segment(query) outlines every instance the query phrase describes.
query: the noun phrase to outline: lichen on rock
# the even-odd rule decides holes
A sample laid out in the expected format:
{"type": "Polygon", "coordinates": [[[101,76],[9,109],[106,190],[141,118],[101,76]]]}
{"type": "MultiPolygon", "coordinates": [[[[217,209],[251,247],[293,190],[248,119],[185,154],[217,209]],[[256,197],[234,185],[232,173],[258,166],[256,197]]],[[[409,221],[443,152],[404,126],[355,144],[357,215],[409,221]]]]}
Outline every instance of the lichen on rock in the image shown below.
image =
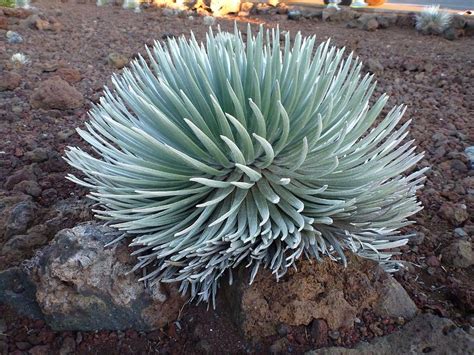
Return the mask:
{"type": "Polygon", "coordinates": [[[126,329],[131,328],[144,330],[159,328],[176,319],[179,311],[184,302],[175,287],[158,284],[151,286],[138,281],[139,276],[130,272],[135,262],[126,245],[120,242],[106,247],[106,244],[119,237],[121,233],[99,224],[91,223],[84,223],[73,228],[60,231],[49,245],[40,251],[29,263],[30,276],[37,287],[36,299],[49,325],[56,330],[75,330],[126,329]]]}

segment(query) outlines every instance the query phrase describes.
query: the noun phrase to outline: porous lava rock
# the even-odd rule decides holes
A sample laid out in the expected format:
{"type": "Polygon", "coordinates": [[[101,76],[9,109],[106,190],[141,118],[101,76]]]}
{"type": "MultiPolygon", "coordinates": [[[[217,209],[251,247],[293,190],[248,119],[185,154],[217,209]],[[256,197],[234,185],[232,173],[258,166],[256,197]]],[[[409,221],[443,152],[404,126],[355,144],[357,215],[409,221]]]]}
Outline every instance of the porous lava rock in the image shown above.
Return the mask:
{"type": "Polygon", "coordinates": [[[107,63],[112,66],[118,69],[121,69],[125,67],[129,62],[129,58],[126,57],[126,56],[119,53],[113,52],[114,53],[110,53],[107,57],[107,63]]]}
{"type": "Polygon", "coordinates": [[[322,320],[327,323],[329,330],[345,329],[353,327],[357,316],[367,309],[371,309],[383,317],[403,317],[408,320],[417,314],[417,308],[404,289],[393,277],[386,273],[374,262],[355,256],[348,256],[348,267],[329,259],[319,262],[303,260],[298,263],[297,270],[290,270],[278,283],[268,270],[260,270],[251,286],[248,284],[249,276],[246,269],[240,269],[232,286],[224,286],[222,290],[222,302],[230,309],[233,320],[247,337],[254,339],[276,334],[279,325],[284,324],[292,326],[309,325],[314,319],[322,320]]]}
{"type": "MultiPolygon", "coordinates": [[[[17,88],[21,83],[22,77],[18,74],[13,72],[5,71],[0,71],[0,92],[5,91],[11,91],[17,88]]],[[[0,28],[1,30],[1,25],[0,28]]]]}
{"type": "Polygon", "coordinates": [[[65,110],[72,109],[76,109],[82,106],[84,101],[83,96],[81,93],[64,80],[57,76],[39,83],[40,84],[34,92],[31,98],[31,105],[35,108],[65,110]]]}
{"type": "Polygon", "coordinates": [[[3,228],[0,229],[0,242],[5,243],[10,238],[15,235],[23,233],[32,225],[36,217],[37,205],[26,195],[21,194],[10,196],[0,193],[0,224],[3,228]]]}
{"type": "Polygon", "coordinates": [[[56,72],[57,76],[58,75],[64,80],[71,84],[79,82],[82,78],[81,74],[77,69],[71,68],[59,68],[56,72]]]}
{"type": "Polygon", "coordinates": [[[10,8],[2,7],[2,11],[6,17],[25,19],[31,15],[32,13],[33,12],[29,9],[19,8],[10,8]]]}

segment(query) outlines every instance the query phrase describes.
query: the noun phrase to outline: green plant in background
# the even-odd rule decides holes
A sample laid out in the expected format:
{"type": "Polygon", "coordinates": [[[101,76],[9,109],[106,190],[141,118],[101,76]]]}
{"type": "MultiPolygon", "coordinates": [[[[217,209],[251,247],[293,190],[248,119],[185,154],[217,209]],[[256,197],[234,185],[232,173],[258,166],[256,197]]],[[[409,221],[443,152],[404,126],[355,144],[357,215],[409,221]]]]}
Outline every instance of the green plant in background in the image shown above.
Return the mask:
{"type": "Polygon", "coordinates": [[[374,127],[375,122],[388,100],[384,94],[370,107],[369,102],[375,87],[372,76],[361,76],[361,63],[351,55],[343,60],[343,52],[325,42],[315,48],[315,37],[305,38],[298,33],[292,42],[287,35],[281,47],[279,30],[259,31],[255,37],[248,28],[246,44],[240,32],[208,34],[205,46],[192,38],[170,39],[166,45],[157,42],[148,52],[147,60],[141,57],[120,75],[113,76],[114,91],[107,89],[98,106],[93,108],[85,130],[78,130],[81,137],[94,148],[95,155],[70,146],[66,153],[69,164],[83,172],[84,179],[69,175],[69,179],[92,190],[91,195],[102,208],[95,211],[98,217],[133,237],[132,245],[137,247],[138,263],[135,269],[146,268],[148,274],[142,279],[166,282],[180,282],[182,293],[189,291],[192,297],[207,301],[215,297],[219,279],[225,275],[232,283],[232,269],[242,263],[251,268],[251,283],[260,267],[270,268],[278,280],[302,255],[320,260],[322,254],[345,262],[344,249],[377,260],[389,271],[396,270],[400,264],[390,260],[392,254],[386,250],[406,244],[408,236],[399,234],[398,229],[411,223],[406,219],[422,208],[415,195],[424,178],[423,171],[415,171],[406,176],[401,174],[416,164],[423,156],[414,152],[413,141],[405,142],[409,121],[397,128],[405,110],[402,106],[395,107],[374,127]]]}
{"type": "Polygon", "coordinates": [[[442,34],[449,26],[452,20],[452,16],[449,12],[440,10],[440,5],[426,6],[416,17],[416,29],[421,32],[425,34],[442,34]]]}
{"type": "Polygon", "coordinates": [[[0,6],[3,7],[15,7],[15,0],[0,0],[0,6]]]}

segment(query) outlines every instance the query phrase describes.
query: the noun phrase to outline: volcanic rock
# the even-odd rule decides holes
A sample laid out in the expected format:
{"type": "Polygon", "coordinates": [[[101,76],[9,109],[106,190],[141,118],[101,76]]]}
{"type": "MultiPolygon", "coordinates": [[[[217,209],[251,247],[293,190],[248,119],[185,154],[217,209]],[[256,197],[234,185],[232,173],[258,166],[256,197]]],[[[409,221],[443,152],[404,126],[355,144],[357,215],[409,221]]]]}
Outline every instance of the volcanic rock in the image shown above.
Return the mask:
{"type": "Polygon", "coordinates": [[[204,16],[203,19],[203,24],[206,26],[213,26],[216,22],[216,18],[212,16],[204,16]]]}
{"type": "Polygon", "coordinates": [[[461,204],[444,203],[439,209],[438,214],[445,219],[455,226],[459,226],[463,224],[469,218],[469,214],[465,205],[461,204]]]}
{"type": "Polygon", "coordinates": [[[430,314],[421,314],[403,327],[400,331],[377,339],[370,343],[362,342],[353,349],[349,349],[340,347],[331,347],[307,352],[306,355],[358,355],[375,354],[380,355],[403,354],[421,354],[425,353],[436,354],[466,354],[466,350],[474,348],[474,338],[462,329],[457,327],[451,320],[430,314]]]}
{"type": "Polygon", "coordinates": [[[122,69],[124,67],[129,63],[129,59],[125,56],[121,54],[113,52],[114,53],[110,53],[107,57],[107,63],[112,66],[118,69],[122,69]]]}
{"type": "Polygon", "coordinates": [[[8,226],[11,224],[14,219],[12,216],[15,209],[21,204],[31,203],[31,197],[25,195],[19,194],[11,196],[6,196],[0,193],[0,226],[3,226],[0,229],[0,243],[3,242],[11,236],[11,230],[7,233],[8,226]]]}
{"type": "Polygon", "coordinates": [[[275,334],[280,323],[292,326],[308,325],[316,320],[326,323],[328,330],[336,330],[341,327],[351,328],[356,318],[366,308],[374,309],[380,316],[412,318],[418,310],[404,289],[391,276],[387,274],[374,262],[354,256],[350,256],[347,268],[338,263],[328,260],[318,263],[306,260],[298,262],[297,271],[291,269],[285,277],[277,282],[268,270],[260,270],[251,286],[247,285],[249,277],[247,268],[239,270],[232,286],[223,285],[221,292],[223,304],[231,310],[231,317],[247,337],[254,339],[275,334]]]}
{"type": "Polygon", "coordinates": [[[7,39],[7,42],[10,44],[19,44],[23,42],[23,38],[19,33],[12,31],[8,31],[6,35],[7,39]]]}
{"type": "Polygon", "coordinates": [[[378,21],[374,18],[373,18],[371,19],[370,19],[364,24],[363,29],[367,30],[368,31],[374,31],[378,29],[379,25],[378,21]]]}
{"type": "Polygon", "coordinates": [[[175,16],[177,15],[177,11],[175,9],[169,8],[165,8],[163,9],[161,14],[164,16],[169,17],[175,16]]]}
{"type": "Polygon", "coordinates": [[[7,305],[14,309],[19,313],[33,319],[43,319],[43,315],[36,301],[35,296],[36,288],[34,284],[23,270],[18,267],[13,267],[0,272],[0,303],[7,305]]]}
{"type": "Polygon", "coordinates": [[[10,17],[14,18],[25,19],[31,15],[32,13],[32,11],[28,9],[20,8],[2,8],[2,11],[6,17],[10,17]]]}
{"type": "Polygon", "coordinates": [[[296,10],[290,10],[288,13],[288,19],[291,20],[299,20],[302,16],[302,14],[300,10],[296,10]]]}
{"type": "Polygon", "coordinates": [[[26,153],[25,156],[25,158],[33,162],[42,162],[48,160],[48,150],[44,148],[36,148],[31,151],[26,153]]]}
{"type": "Polygon", "coordinates": [[[184,302],[174,285],[165,287],[159,284],[145,286],[134,273],[129,273],[135,262],[125,243],[116,243],[109,247],[104,246],[122,234],[122,233],[101,225],[89,222],[59,232],[48,246],[43,249],[29,262],[30,276],[37,287],[36,298],[48,324],[55,330],[78,330],[89,331],[101,329],[120,330],[131,328],[138,330],[143,330],[159,328],[176,319],[179,311],[184,302]]]}
{"type": "Polygon", "coordinates": [[[63,341],[63,342],[60,349],[59,354],[62,355],[74,354],[75,352],[76,345],[75,340],[71,337],[66,337],[63,341]]]}
{"type": "Polygon", "coordinates": [[[466,240],[456,240],[442,251],[443,259],[449,264],[455,267],[462,268],[467,268],[474,264],[474,251],[473,253],[471,242],[466,240]]]}
{"type": "Polygon", "coordinates": [[[379,28],[385,29],[396,24],[398,16],[397,14],[383,14],[385,15],[380,15],[376,16],[376,19],[379,25],[379,28]]]}
{"type": "Polygon", "coordinates": [[[82,106],[84,100],[82,94],[64,80],[59,77],[54,77],[42,82],[34,92],[31,98],[31,104],[34,108],[51,109],[65,110],[78,108],[82,106]]]}
{"type": "Polygon", "coordinates": [[[454,235],[460,238],[464,238],[468,237],[468,233],[462,228],[455,228],[453,232],[454,232],[454,235]]]}
{"type": "Polygon", "coordinates": [[[32,19],[27,19],[29,26],[35,29],[42,31],[53,31],[57,32],[61,30],[62,28],[62,24],[55,19],[53,18],[45,19],[37,16],[37,15],[33,15],[29,17],[32,19]]]}
{"type": "Polygon", "coordinates": [[[15,191],[19,191],[31,196],[36,197],[40,196],[42,191],[38,183],[35,181],[24,180],[15,185],[13,189],[15,191]]]}
{"type": "Polygon", "coordinates": [[[82,79],[82,77],[80,73],[77,69],[71,68],[59,68],[56,72],[57,76],[58,75],[64,80],[71,84],[78,82],[82,79]]]}
{"type": "Polygon", "coordinates": [[[287,338],[285,337],[284,337],[277,340],[270,346],[269,350],[270,354],[284,354],[288,353],[288,348],[290,344],[287,338]]]}
{"type": "Polygon", "coordinates": [[[376,74],[380,74],[384,71],[384,67],[383,66],[378,60],[370,58],[370,59],[367,60],[367,67],[370,72],[376,74]]]}
{"type": "Polygon", "coordinates": [[[333,7],[329,7],[331,8],[326,8],[322,11],[322,15],[321,17],[323,21],[331,21],[336,22],[345,21],[349,21],[359,16],[359,14],[351,9],[347,8],[342,8],[339,10],[333,7]]]}
{"type": "Polygon", "coordinates": [[[311,337],[314,343],[317,347],[322,347],[327,345],[328,339],[328,326],[326,322],[324,320],[320,319],[314,319],[311,325],[311,337]]]}
{"type": "Polygon", "coordinates": [[[356,21],[358,25],[357,27],[368,31],[372,31],[376,30],[379,26],[377,19],[376,21],[376,16],[371,14],[363,14],[363,15],[359,17],[356,21]]]}
{"type": "Polygon", "coordinates": [[[8,20],[5,16],[1,15],[0,16],[0,30],[7,30],[9,26],[8,20]]]}
{"type": "Polygon", "coordinates": [[[0,71],[0,92],[5,91],[11,91],[18,87],[20,85],[22,78],[19,74],[13,72],[5,71],[0,71]]]}
{"type": "Polygon", "coordinates": [[[5,237],[9,238],[12,236],[21,234],[27,231],[29,227],[33,224],[36,216],[37,207],[31,200],[26,200],[15,205],[9,212],[5,227],[5,237]]]}
{"type": "Polygon", "coordinates": [[[402,317],[405,319],[411,319],[417,314],[417,308],[415,304],[407,294],[404,288],[392,277],[388,277],[384,283],[382,288],[378,302],[375,304],[374,309],[377,314],[386,317],[402,317]]]}

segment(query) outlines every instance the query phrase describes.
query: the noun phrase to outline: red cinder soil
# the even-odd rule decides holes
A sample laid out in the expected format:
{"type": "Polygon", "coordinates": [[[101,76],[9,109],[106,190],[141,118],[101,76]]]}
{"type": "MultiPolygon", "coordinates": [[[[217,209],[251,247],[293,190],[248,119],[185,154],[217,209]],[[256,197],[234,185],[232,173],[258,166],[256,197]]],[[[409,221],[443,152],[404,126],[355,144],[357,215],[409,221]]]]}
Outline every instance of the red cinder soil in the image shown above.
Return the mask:
{"type": "MultiPolygon", "coordinates": [[[[406,289],[421,310],[449,317],[460,325],[472,324],[473,301],[472,268],[455,268],[443,256],[443,249],[459,238],[454,230],[461,227],[470,242],[474,231],[473,218],[458,223],[453,215],[454,209],[465,204],[469,216],[473,215],[474,170],[470,170],[465,148],[474,145],[474,37],[465,37],[455,41],[448,41],[439,37],[418,35],[414,29],[397,27],[371,32],[347,28],[345,24],[329,23],[306,19],[291,21],[284,15],[262,15],[248,18],[236,18],[239,27],[244,30],[249,22],[254,27],[259,23],[293,33],[301,30],[305,36],[316,34],[319,42],[330,38],[333,44],[355,52],[366,64],[369,59],[378,61],[384,69],[377,76],[376,96],[386,92],[391,96],[387,107],[402,103],[408,105],[404,120],[412,120],[410,137],[416,140],[419,151],[425,151],[425,159],[419,163],[419,167],[431,166],[424,189],[418,193],[425,209],[414,217],[417,223],[406,230],[419,232],[417,238],[404,248],[401,258],[412,263],[407,270],[397,274],[396,278],[406,289]]],[[[99,100],[104,85],[111,86],[111,74],[121,72],[107,61],[108,54],[115,52],[132,59],[139,53],[145,53],[144,46],[171,36],[188,35],[192,30],[198,39],[203,40],[207,30],[201,17],[165,17],[158,9],[147,9],[138,14],[115,6],[98,7],[93,4],[41,0],[33,4],[51,20],[52,30],[36,30],[21,22],[11,24],[10,29],[20,33],[24,40],[22,44],[8,44],[5,30],[0,29],[0,69],[17,72],[21,77],[20,85],[14,90],[0,92],[0,198],[16,196],[27,190],[38,209],[38,216],[47,216],[50,206],[67,199],[84,200],[86,191],[63,178],[71,170],[61,158],[66,145],[85,147],[73,129],[84,126],[89,108],[99,100]],[[33,108],[29,102],[39,83],[59,75],[84,96],[84,103],[81,108],[65,110],[33,108]],[[21,68],[11,69],[10,56],[22,51],[31,62],[21,68]],[[17,186],[10,178],[16,174],[33,183],[17,186]]],[[[49,354],[72,349],[78,353],[188,353],[205,352],[222,353],[265,352],[276,338],[269,338],[256,344],[246,342],[230,322],[225,309],[208,310],[203,306],[187,305],[179,321],[163,329],[149,333],[100,331],[92,333],[76,332],[53,332],[43,322],[25,319],[0,304],[0,321],[6,324],[5,336],[0,333],[0,353],[25,354],[49,354]]],[[[330,344],[350,346],[362,340],[368,340],[377,335],[393,332],[401,325],[390,319],[377,319],[368,311],[362,320],[365,325],[334,340],[329,339],[330,344]]],[[[288,330],[287,338],[293,352],[303,352],[314,347],[307,328],[301,327],[288,330]]],[[[0,257],[0,270],[18,264],[25,258],[31,257],[39,244],[13,258],[0,257]]],[[[235,18],[216,19],[222,30],[232,30],[235,18]]],[[[67,223],[71,225],[90,216],[77,213],[67,223]]],[[[40,217],[34,223],[40,225],[46,221],[40,217]]],[[[0,252],[6,241],[0,239],[0,252]]]]}

